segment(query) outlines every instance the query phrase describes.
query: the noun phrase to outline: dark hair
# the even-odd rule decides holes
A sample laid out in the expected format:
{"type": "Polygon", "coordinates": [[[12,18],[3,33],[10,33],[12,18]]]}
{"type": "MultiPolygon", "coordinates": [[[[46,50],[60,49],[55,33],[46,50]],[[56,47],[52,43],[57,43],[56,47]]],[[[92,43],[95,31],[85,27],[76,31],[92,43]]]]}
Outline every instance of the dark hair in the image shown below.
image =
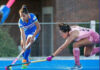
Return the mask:
{"type": "Polygon", "coordinates": [[[60,23],[59,25],[59,29],[64,32],[69,32],[71,29],[69,25],[68,24],[60,23]]]}
{"type": "Polygon", "coordinates": [[[21,10],[20,8],[19,13],[23,13],[28,14],[29,13],[27,8],[26,5],[22,5],[21,10]]]}

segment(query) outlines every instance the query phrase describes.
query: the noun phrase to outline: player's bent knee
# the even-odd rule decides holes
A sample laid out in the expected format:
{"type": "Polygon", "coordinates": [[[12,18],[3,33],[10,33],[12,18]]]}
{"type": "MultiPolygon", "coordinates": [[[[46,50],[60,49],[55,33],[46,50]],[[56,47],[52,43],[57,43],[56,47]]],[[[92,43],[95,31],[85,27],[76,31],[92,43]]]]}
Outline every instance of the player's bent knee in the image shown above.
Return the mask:
{"type": "Polygon", "coordinates": [[[28,39],[30,42],[31,38],[31,37],[29,37],[28,39]]]}
{"type": "Polygon", "coordinates": [[[31,39],[32,35],[28,35],[28,39],[27,37],[28,43],[29,43],[31,39]]]}

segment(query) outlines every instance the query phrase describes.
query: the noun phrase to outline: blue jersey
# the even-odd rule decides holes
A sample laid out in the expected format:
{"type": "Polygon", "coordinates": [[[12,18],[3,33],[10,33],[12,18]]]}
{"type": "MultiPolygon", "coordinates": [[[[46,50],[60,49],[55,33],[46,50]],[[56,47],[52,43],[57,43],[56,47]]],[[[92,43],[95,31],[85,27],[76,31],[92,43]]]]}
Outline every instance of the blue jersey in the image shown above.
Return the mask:
{"type": "MultiPolygon", "coordinates": [[[[28,22],[27,23],[21,20],[23,19],[20,18],[18,23],[19,27],[19,28],[23,28],[26,36],[28,36],[30,34],[34,34],[35,30],[37,29],[35,24],[34,23],[38,21],[37,17],[32,13],[28,14],[30,15],[30,18],[28,18],[28,22]]],[[[38,33],[37,35],[39,35],[38,33]]]]}

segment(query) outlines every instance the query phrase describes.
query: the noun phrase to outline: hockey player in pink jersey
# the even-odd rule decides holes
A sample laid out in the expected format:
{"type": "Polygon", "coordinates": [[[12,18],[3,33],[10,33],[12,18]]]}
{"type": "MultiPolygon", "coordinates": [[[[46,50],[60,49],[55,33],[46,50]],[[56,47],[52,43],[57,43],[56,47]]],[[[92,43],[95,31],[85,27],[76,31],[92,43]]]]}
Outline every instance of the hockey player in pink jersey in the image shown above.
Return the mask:
{"type": "Polygon", "coordinates": [[[99,34],[91,29],[78,26],[70,26],[66,24],[61,23],[60,25],[59,23],[59,30],[62,37],[66,39],[64,43],[50,56],[48,57],[47,58],[48,61],[51,61],[53,57],[54,57],[64,50],[70,43],[74,42],[73,45],[73,53],[75,60],[75,66],[71,68],[74,69],[82,69],[82,67],[80,63],[80,57],[79,59],[80,55],[80,51],[79,47],[85,46],[84,47],[84,56],[88,57],[89,56],[93,55],[100,52],[100,47],[95,47],[94,49],[94,44],[96,44],[100,42],[100,38],[99,34]]]}

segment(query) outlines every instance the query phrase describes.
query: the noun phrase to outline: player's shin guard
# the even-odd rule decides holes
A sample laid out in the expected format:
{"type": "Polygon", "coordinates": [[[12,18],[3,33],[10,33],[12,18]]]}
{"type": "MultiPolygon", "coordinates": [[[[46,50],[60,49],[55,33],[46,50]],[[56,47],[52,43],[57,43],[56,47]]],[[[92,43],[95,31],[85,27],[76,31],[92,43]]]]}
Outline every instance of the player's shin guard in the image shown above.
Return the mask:
{"type": "Polygon", "coordinates": [[[28,57],[31,51],[31,48],[27,49],[23,55],[24,58],[28,63],[29,61],[28,57]]]}
{"type": "Polygon", "coordinates": [[[80,65],[80,57],[79,59],[80,55],[80,49],[78,48],[73,48],[73,54],[75,59],[75,63],[76,65],[80,65]]]}

